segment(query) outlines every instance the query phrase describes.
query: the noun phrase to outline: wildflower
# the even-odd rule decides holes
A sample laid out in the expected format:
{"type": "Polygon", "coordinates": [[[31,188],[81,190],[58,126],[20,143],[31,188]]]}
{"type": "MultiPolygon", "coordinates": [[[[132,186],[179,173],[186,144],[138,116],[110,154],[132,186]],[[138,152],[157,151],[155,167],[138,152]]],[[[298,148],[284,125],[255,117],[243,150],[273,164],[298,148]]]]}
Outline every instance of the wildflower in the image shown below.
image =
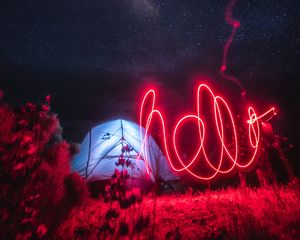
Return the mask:
{"type": "Polygon", "coordinates": [[[124,153],[125,153],[127,146],[128,145],[124,146],[121,148],[121,152],[124,153]]]}
{"type": "Polygon", "coordinates": [[[48,105],[43,104],[41,108],[42,108],[42,111],[47,112],[51,109],[50,108],[48,105]]]}
{"type": "Polygon", "coordinates": [[[126,167],[129,167],[131,164],[131,162],[128,158],[126,161],[126,167]]]}
{"type": "Polygon", "coordinates": [[[119,177],[120,175],[120,171],[117,169],[115,169],[115,171],[113,175],[112,174],[112,178],[114,178],[114,179],[119,177]]]}
{"type": "Polygon", "coordinates": [[[37,148],[34,144],[30,144],[29,147],[28,151],[27,149],[27,154],[29,154],[30,155],[35,153],[37,149],[37,148]]]}
{"type": "Polygon", "coordinates": [[[24,135],[21,143],[21,146],[26,145],[28,143],[32,142],[33,138],[32,140],[32,136],[28,135],[24,135]]]}
{"type": "Polygon", "coordinates": [[[121,164],[122,168],[125,164],[125,158],[123,156],[119,156],[121,157],[118,159],[118,162],[116,162],[116,166],[120,166],[121,164]]]}
{"type": "Polygon", "coordinates": [[[15,165],[13,169],[14,171],[18,171],[24,168],[25,167],[24,163],[19,163],[15,165]]]}
{"type": "Polygon", "coordinates": [[[49,95],[48,94],[45,98],[46,103],[49,104],[50,104],[51,100],[51,96],[49,95]]]}
{"type": "Polygon", "coordinates": [[[123,169],[122,174],[125,178],[128,178],[129,177],[128,172],[126,169],[123,169]]]}
{"type": "Polygon", "coordinates": [[[36,234],[38,238],[39,239],[43,238],[46,234],[47,232],[47,228],[45,224],[41,224],[37,227],[36,234]]]}

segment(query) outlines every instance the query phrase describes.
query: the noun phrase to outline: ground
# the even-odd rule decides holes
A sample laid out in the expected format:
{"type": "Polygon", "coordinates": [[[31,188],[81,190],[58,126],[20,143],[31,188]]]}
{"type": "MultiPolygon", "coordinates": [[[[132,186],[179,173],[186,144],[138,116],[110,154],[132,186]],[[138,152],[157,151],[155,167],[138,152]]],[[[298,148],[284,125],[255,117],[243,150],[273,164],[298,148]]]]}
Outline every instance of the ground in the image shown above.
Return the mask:
{"type": "Polygon", "coordinates": [[[114,203],[111,208],[116,207],[118,217],[105,221],[105,215],[110,207],[110,203],[104,203],[103,198],[88,200],[83,206],[73,209],[67,220],[56,231],[56,239],[127,239],[300,239],[300,185],[296,183],[283,186],[276,185],[262,188],[249,188],[225,189],[216,191],[194,192],[182,194],[170,194],[154,195],[153,193],[143,197],[141,202],[123,210],[118,207],[118,203],[114,203]],[[104,233],[105,223],[112,227],[116,231],[104,233]]]}

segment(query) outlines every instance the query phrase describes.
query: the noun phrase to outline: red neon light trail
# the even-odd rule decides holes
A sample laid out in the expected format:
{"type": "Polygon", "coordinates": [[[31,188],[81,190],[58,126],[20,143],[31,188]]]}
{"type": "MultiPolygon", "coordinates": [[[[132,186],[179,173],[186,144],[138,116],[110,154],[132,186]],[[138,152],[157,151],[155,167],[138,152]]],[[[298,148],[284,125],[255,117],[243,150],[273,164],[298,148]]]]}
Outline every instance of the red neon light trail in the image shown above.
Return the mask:
{"type": "MultiPolygon", "coordinates": [[[[142,142],[142,153],[147,142],[147,135],[154,116],[157,116],[162,132],[162,136],[163,148],[167,159],[172,169],[177,172],[185,171],[195,178],[203,180],[210,180],[220,174],[229,174],[235,167],[242,168],[247,168],[253,163],[258,152],[261,133],[260,130],[260,122],[270,120],[275,114],[275,108],[271,108],[267,111],[260,115],[257,115],[253,107],[248,107],[248,132],[249,148],[251,152],[249,159],[241,161],[242,157],[239,151],[239,141],[237,129],[233,115],[229,105],[225,99],[215,94],[211,88],[205,84],[200,84],[197,89],[196,102],[197,100],[197,107],[196,114],[192,114],[184,115],[176,124],[172,136],[172,145],[166,135],[166,123],[163,115],[156,106],[156,92],[152,89],[147,92],[144,96],[140,107],[139,124],[145,127],[145,136],[142,142]],[[202,112],[201,105],[203,102],[203,92],[208,94],[212,100],[213,105],[214,125],[218,136],[216,140],[219,142],[220,150],[220,155],[216,166],[209,157],[205,144],[208,128],[203,120],[204,113],[202,112]],[[178,133],[187,121],[196,121],[198,126],[198,134],[200,143],[194,156],[189,159],[188,164],[184,163],[178,149],[178,133]],[[199,168],[196,172],[193,167],[200,159],[204,159],[207,165],[211,170],[211,174],[207,175],[199,173],[199,168]],[[229,149],[227,139],[229,134],[234,143],[234,150],[229,149]],[[171,156],[171,150],[175,153],[176,163],[171,156]],[[231,164],[225,168],[225,160],[231,161],[231,164]],[[225,125],[230,127],[230,135],[227,128],[225,132],[225,125]],[[150,104],[150,109],[146,111],[145,106],[150,104]],[[175,167],[178,163],[181,167],[175,167]],[[225,123],[225,119],[230,120],[225,123]]],[[[150,172],[147,158],[145,160],[146,168],[148,173],[150,172]]]]}
{"type": "Polygon", "coordinates": [[[227,64],[228,52],[233,40],[238,28],[240,27],[240,22],[237,20],[233,18],[232,13],[234,7],[237,1],[238,0],[231,0],[228,5],[225,12],[225,19],[228,24],[232,27],[232,31],[226,43],[225,44],[223,51],[222,64],[220,69],[220,73],[223,78],[227,80],[231,81],[238,85],[242,92],[241,91],[242,96],[246,96],[246,90],[238,78],[227,73],[226,72],[227,68],[227,64]]]}

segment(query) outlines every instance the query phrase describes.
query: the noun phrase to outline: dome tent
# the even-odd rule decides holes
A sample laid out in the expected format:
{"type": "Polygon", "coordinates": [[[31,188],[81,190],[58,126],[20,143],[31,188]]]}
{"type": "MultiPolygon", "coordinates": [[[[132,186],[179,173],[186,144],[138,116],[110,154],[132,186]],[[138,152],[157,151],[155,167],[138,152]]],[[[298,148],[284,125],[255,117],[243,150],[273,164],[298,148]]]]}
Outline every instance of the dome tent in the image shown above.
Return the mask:
{"type": "Polygon", "coordinates": [[[120,119],[103,123],[91,129],[85,137],[80,146],[80,152],[73,157],[72,164],[72,170],[76,171],[90,182],[110,179],[116,168],[121,170],[122,166],[115,166],[122,152],[122,147],[126,146],[130,147],[130,154],[125,157],[131,161],[131,166],[127,168],[130,179],[140,181],[149,181],[153,182],[157,179],[161,179],[165,181],[176,180],[179,178],[173,174],[163,153],[153,138],[153,137],[148,134],[146,144],[142,152],[141,151],[143,138],[144,140],[145,129],[141,127],[141,132],[138,124],[125,120],[120,119]],[[146,170],[145,157],[147,156],[149,172],[149,175],[146,170]]]}

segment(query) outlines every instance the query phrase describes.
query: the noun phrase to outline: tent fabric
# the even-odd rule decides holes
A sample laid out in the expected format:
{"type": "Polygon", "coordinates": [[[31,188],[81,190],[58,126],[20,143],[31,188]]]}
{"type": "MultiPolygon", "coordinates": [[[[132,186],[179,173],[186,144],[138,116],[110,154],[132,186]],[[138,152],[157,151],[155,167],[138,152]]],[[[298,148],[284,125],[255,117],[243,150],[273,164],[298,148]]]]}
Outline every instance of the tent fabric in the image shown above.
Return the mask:
{"type": "Polygon", "coordinates": [[[87,178],[87,182],[110,179],[116,168],[121,169],[122,167],[115,164],[118,160],[121,154],[123,146],[129,146],[133,149],[129,153],[125,154],[125,158],[131,160],[131,166],[127,168],[129,174],[131,179],[147,179],[154,182],[155,180],[159,178],[166,181],[179,179],[176,175],[173,174],[163,153],[151,135],[147,134],[147,140],[142,151],[142,141],[145,136],[145,129],[140,127],[138,124],[125,120],[120,119],[103,123],[91,129],[85,137],[81,144],[79,153],[75,155],[72,161],[72,170],[87,178]],[[148,164],[150,172],[148,174],[146,170],[145,159],[147,155],[148,164]]]}

